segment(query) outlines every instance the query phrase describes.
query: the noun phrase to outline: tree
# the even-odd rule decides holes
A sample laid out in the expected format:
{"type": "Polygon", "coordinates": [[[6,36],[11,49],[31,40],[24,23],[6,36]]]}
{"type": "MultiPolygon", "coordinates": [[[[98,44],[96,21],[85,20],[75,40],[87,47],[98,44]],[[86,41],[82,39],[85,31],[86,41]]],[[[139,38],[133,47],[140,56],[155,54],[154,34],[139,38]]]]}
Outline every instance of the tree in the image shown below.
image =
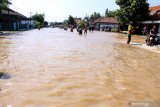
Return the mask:
{"type": "Polygon", "coordinates": [[[86,24],[85,20],[81,20],[80,25],[81,28],[84,28],[86,24]]]}
{"type": "Polygon", "coordinates": [[[114,10],[110,11],[109,9],[106,9],[105,14],[106,17],[116,17],[117,11],[118,10],[114,10]]]}
{"type": "Polygon", "coordinates": [[[44,21],[43,24],[46,28],[48,26],[48,22],[46,21],[44,21]]]}
{"type": "Polygon", "coordinates": [[[84,19],[85,21],[89,21],[89,16],[85,16],[84,19]]]}
{"type": "Polygon", "coordinates": [[[117,11],[116,16],[118,21],[121,26],[123,26],[131,21],[135,22],[133,23],[139,22],[146,19],[149,15],[149,5],[147,1],[148,0],[116,0],[116,4],[119,5],[120,9],[117,11]]]}
{"type": "Polygon", "coordinates": [[[100,13],[94,12],[90,17],[90,18],[95,20],[96,19],[101,18],[101,17],[100,13]]]}
{"type": "Polygon", "coordinates": [[[12,3],[9,2],[9,0],[0,0],[0,9],[10,6],[8,5],[12,3]]]}
{"type": "Polygon", "coordinates": [[[75,25],[76,22],[75,21],[73,17],[74,16],[69,15],[68,20],[68,25],[75,25]]]}
{"type": "Polygon", "coordinates": [[[105,16],[108,17],[109,11],[108,7],[105,12],[105,16]]]}
{"type": "Polygon", "coordinates": [[[0,12],[1,14],[1,10],[9,6],[9,4],[12,4],[8,1],[10,0],[0,0],[0,12]]]}
{"type": "Polygon", "coordinates": [[[36,21],[40,22],[41,25],[44,21],[45,19],[45,18],[44,14],[36,14],[32,16],[32,20],[33,19],[36,21]]]}
{"type": "Polygon", "coordinates": [[[38,28],[41,26],[40,22],[36,21],[35,22],[35,27],[38,28]]]}
{"type": "Polygon", "coordinates": [[[64,20],[63,23],[64,26],[68,26],[68,20],[64,20]]]}

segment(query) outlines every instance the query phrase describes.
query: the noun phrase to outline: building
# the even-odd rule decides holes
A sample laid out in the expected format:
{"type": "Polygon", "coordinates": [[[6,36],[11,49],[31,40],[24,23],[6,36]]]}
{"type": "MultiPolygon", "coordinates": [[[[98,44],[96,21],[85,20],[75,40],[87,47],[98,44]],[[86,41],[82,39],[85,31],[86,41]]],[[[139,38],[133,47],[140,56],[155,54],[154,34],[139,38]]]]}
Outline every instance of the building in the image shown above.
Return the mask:
{"type": "Polygon", "coordinates": [[[76,25],[79,25],[81,23],[82,19],[83,18],[74,18],[74,19],[76,23],[76,25]]]}
{"type": "Polygon", "coordinates": [[[101,17],[103,18],[96,19],[93,23],[95,27],[95,29],[102,29],[107,27],[110,28],[118,28],[118,22],[115,18],[111,17],[101,17]]]}
{"type": "Polygon", "coordinates": [[[149,20],[142,21],[141,24],[145,25],[143,26],[148,26],[149,30],[150,29],[155,25],[157,26],[157,30],[160,34],[160,5],[158,6],[154,6],[149,8],[150,12],[150,14],[148,15],[150,15],[148,19],[149,20]]]}
{"type": "Polygon", "coordinates": [[[0,24],[0,31],[13,31],[26,30],[33,29],[35,26],[34,20],[31,19],[26,17],[26,16],[23,15],[11,9],[7,8],[6,8],[2,10],[1,9],[0,24]]]}

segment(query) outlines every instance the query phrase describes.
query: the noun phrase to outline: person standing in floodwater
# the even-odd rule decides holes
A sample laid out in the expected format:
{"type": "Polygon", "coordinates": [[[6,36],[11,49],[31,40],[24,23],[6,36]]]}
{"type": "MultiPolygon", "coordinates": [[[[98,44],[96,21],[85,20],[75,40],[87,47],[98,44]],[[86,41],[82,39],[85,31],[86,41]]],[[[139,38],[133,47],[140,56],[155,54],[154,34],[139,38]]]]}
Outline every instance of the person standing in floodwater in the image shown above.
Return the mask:
{"type": "Polygon", "coordinates": [[[89,27],[89,32],[91,32],[91,24],[89,27]]]}
{"type": "Polygon", "coordinates": [[[38,26],[38,30],[42,29],[40,28],[42,27],[38,26]]]}
{"type": "Polygon", "coordinates": [[[91,29],[92,33],[94,30],[94,26],[92,26],[91,29]]]}
{"type": "Polygon", "coordinates": [[[131,36],[133,35],[133,22],[130,22],[129,26],[128,27],[128,34],[127,32],[128,36],[127,44],[129,44],[131,40],[131,36]]]}
{"type": "Polygon", "coordinates": [[[87,34],[87,27],[85,27],[84,30],[84,34],[87,34]]]}

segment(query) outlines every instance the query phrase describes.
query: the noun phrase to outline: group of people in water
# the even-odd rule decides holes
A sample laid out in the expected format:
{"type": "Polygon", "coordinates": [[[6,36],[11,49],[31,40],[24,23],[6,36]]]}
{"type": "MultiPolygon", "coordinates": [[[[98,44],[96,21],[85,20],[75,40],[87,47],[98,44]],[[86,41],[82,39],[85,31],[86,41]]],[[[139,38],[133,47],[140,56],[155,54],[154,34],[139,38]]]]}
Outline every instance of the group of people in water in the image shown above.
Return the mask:
{"type": "MultiPolygon", "coordinates": [[[[78,33],[81,35],[81,34],[85,34],[85,36],[88,32],[89,29],[89,32],[93,32],[95,28],[93,27],[95,26],[90,26],[88,27],[86,26],[83,28],[79,26],[76,28],[78,33]]],[[[74,27],[71,27],[70,31],[73,32],[74,27]]]]}
{"type": "MultiPolygon", "coordinates": [[[[157,27],[154,25],[151,30],[150,29],[149,31],[147,26],[144,26],[143,31],[142,30],[143,35],[147,35],[147,37],[146,41],[147,45],[151,46],[158,45],[160,42],[160,37],[157,36],[158,31],[157,33],[157,27]]],[[[128,37],[127,44],[129,44],[131,40],[131,36],[133,35],[134,31],[133,22],[130,22],[129,26],[128,27],[128,37]]]]}

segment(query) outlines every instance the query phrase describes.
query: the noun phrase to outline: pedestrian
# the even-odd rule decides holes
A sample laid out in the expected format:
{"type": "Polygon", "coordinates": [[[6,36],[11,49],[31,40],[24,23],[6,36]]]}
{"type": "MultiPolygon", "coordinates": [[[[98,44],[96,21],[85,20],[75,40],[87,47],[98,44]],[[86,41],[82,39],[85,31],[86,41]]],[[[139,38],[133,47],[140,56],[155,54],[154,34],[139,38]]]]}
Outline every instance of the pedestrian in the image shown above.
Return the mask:
{"type": "Polygon", "coordinates": [[[85,27],[84,30],[84,34],[87,34],[87,27],[85,27]]]}
{"type": "Polygon", "coordinates": [[[92,33],[94,30],[94,26],[92,24],[91,29],[92,33]]]}
{"type": "Polygon", "coordinates": [[[91,32],[91,24],[89,27],[89,32],[91,32]]]}
{"type": "Polygon", "coordinates": [[[133,27],[133,22],[130,22],[129,26],[128,27],[128,37],[127,44],[129,44],[131,40],[131,36],[133,35],[133,30],[134,32],[133,27]]]}
{"type": "Polygon", "coordinates": [[[82,35],[82,28],[80,26],[79,30],[79,34],[82,35]]]}
{"type": "Polygon", "coordinates": [[[143,35],[147,35],[148,34],[148,30],[147,26],[144,26],[143,31],[143,35]]]}
{"type": "Polygon", "coordinates": [[[38,30],[42,29],[40,28],[42,27],[38,26],[38,30]]]}
{"type": "Polygon", "coordinates": [[[70,30],[72,33],[73,31],[74,26],[72,26],[70,30]]]}

